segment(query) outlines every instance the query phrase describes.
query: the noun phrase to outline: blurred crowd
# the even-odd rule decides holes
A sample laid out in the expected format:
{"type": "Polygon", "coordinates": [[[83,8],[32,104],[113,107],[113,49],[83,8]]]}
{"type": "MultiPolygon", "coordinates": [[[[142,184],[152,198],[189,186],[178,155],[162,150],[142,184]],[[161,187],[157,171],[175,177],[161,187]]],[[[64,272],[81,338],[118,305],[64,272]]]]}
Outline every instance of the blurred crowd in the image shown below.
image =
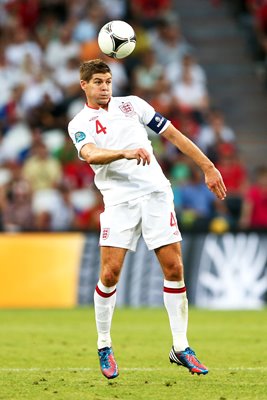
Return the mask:
{"type": "Polygon", "coordinates": [[[263,76],[264,86],[265,90],[267,90],[267,0],[226,0],[230,8],[240,27],[243,31],[247,41],[248,50],[255,61],[257,63],[259,74],[263,76]]]}
{"type": "Polygon", "coordinates": [[[221,232],[231,229],[267,229],[267,166],[260,166],[254,171],[248,170],[240,155],[234,130],[227,125],[222,110],[213,107],[208,90],[206,73],[196,58],[194,49],[184,36],[180,24],[180,19],[171,0],[112,0],[112,8],[110,0],[1,0],[0,5],[0,230],[8,232],[21,231],[50,231],[99,230],[99,216],[103,209],[102,198],[93,182],[93,172],[89,166],[78,159],[76,151],[67,133],[68,122],[84,105],[85,100],[79,84],[79,66],[81,61],[101,57],[109,64],[113,75],[113,96],[135,94],[145,99],[202,149],[220,169],[228,190],[228,198],[223,202],[217,201],[213,194],[206,188],[202,173],[189,159],[158,135],[148,132],[156,155],[165,173],[172,183],[175,206],[182,229],[221,232]],[[137,45],[133,54],[124,60],[118,61],[108,58],[100,52],[97,42],[98,30],[107,22],[116,19],[126,20],[134,27],[137,38],[137,45]]]}

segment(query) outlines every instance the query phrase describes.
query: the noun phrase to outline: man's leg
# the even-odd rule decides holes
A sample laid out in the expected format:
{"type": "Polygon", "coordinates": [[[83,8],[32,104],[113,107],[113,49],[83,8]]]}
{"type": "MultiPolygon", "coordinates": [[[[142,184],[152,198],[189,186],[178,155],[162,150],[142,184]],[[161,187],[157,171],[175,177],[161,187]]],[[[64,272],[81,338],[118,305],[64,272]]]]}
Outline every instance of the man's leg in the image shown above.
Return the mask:
{"type": "Polygon", "coordinates": [[[188,368],[191,373],[206,374],[209,370],[197,360],[193,351],[188,344],[187,336],[188,314],[188,303],[184,278],[182,256],[180,243],[176,242],[156,249],[155,252],[162,268],[164,276],[164,302],[169,318],[173,341],[173,346],[170,353],[170,361],[188,368]]]}
{"type": "Polygon", "coordinates": [[[188,311],[188,305],[184,280],[183,268],[181,251],[181,247],[179,242],[167,245],[155,250],[157,256],[163,271],[164,277],[164,303],[168,313],[173,337],[173,344],[176,351],[184,350],[188,345],[187,337],[188,311]]]}
{"type": "Polygon", "coordinates": [[[101,247],[101,265],[100,278],[95,290],[94,296],[95,314],[98,337],[97,344],[101,370],[103,375],[109,379],[115,378],[118,374],[118,368],[116,363],[111,345],[111,336],[110,334],[112,319],[116,301],[116,287],[127,250],[126,249],[111,247],[101,247]]]}

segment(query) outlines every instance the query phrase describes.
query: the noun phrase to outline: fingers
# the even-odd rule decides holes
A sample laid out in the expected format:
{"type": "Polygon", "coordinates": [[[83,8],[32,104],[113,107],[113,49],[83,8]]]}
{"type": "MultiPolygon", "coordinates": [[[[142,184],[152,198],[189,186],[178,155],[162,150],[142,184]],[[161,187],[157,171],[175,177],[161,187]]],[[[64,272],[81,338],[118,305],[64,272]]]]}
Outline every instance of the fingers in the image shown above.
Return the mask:
{"type": "Polygon", "coordinates": [[[216,196],[218,199],[223,200],[225,199],[227,190],[222,177],[219,171],[215,168],[214,169],[209,171],[205,178],[207,186],[211,192],[212,191],[216,196]]]}
{"type": "Polygon", "coordinates": [[[221,200],[225,199],[226,195],[226,188],[223,181],[221,179],[219,182],[212,185],[208,185],[208,188],[221,200]]]}
{"type": "Polygon", "coordinates": [[[215,191],[215,195],[221,200],[225,199],[226,195],[226,193],[224,189],[220,186],[216,188],[215,191]]]}
{"type": "Polygon", "coordinates": [[[129,150],[125,150],[124,153],[124,158],[128,159],[129,160],[136,159],[137,161],[137,165],[141,164],[142,163],[144,167],[146,164],[149,165],[151,160],[150,154],[146,149],[142,148],[138,148],[138,149],[129,150]]]}
{"type": "Polygon", "coordinates": [[[141,148],[137,150],[137,154],[136,159],[137,157],[137,162],[138,166],[142,161],[143,166],[151,164],[150,163],[150,154],[144,149],[141,148]]]}
{"type": "Polygon", "coordinates": [[[219,185],[218,190],[219,194],[218,194],[220,199],[224,199],[226,196],[226,191],[227,191],[225,186],[223,182],[222,184],[219,185]]]}

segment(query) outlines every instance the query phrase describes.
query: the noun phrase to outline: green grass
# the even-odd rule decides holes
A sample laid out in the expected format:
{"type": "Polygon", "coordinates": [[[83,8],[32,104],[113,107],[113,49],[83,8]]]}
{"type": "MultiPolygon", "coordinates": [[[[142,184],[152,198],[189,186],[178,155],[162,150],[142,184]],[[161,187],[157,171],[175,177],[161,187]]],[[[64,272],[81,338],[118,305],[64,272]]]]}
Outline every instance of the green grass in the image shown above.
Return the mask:
{"type": "Polygon", "coordinates": [[[165,309],[117,309],[113,320],[113,343],[116,356],[120,369],[120,375],[116,380],[108,381],[100,374],[96,352],[96,338],[93,308],[82,308],[73,310],[0,310],[0,400],[42,400],[46,399],[75,400],[170,400],[174,399],[181,400],[204,400],[267,399],[267,311],[240,311],[222,312],[191,309],[188,334],[191,346],[196,350],[198,357],[211,369],[207,376],[192,375],[184,368],[171,365],[168,361],[168,354],[171,344],[171,338],[165,309]]]}

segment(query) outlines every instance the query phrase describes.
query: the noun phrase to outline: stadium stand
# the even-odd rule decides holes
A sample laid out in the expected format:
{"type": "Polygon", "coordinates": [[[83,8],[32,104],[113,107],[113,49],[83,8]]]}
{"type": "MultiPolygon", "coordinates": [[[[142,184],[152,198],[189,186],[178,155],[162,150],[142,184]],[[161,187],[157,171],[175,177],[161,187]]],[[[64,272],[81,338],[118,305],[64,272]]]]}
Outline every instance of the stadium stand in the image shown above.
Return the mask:
{"type": "MultiPolygon", "coordinates": [[[[181,225],[188,230],[209,229],[212,218],[223,216],[231,229],[239,229],[241,210],[244,201],[248,201],[247,188],[253,184],[253,171],[266,161],[266,108],[267,96],[263,89],[264,74],[258,74],[258,61],[247,49],[246,37],[253,37],[256,47],[265,54],[263,40],[251,23],[245,24],[252,12],[253,1],[235,2],[215,0],[204,0],[193,5],[193,0],[157,0],[152,3],[140,0],[112,0],[112,8],[108,0],[79,0],[66,2],[62,0],[3,0],[0,6],[0,231],[48,231],[99,230],[98,217],[103,207],[102,201],[93,184],[93,174],[91,168],[77,158],[76,151],[67,134],[67,124],[74,114],[83,107],[84,100],[79,85],[79,64],[81,60],[103,57],[112,69],[114,96],[131,92],[146,99],[160,112],[170,119],[175,126],[186,134],[220,165],[225,179],[235,171],[240,180],[237,188],[231,188],[229,199],[222,208],[201,189],[196,192],[203,201],[203,209],[195,211],[194,206],[182,200],[181,193],[190,193],[203,183],[192,165],[173,146],[149,132],[157,156],[163,169],[173,184],[177,209],[181,225]],[[119,62],[105,57],[101,54],[97,44],[97,34],[103,23],[113,19],[125,19],[135,28],[138,46],[132,56],[119,62]],[[249,35],[243,31],[249,24],[249,35]]],[[[246,222],[247,230],[252,226],[246,222]]]]}

